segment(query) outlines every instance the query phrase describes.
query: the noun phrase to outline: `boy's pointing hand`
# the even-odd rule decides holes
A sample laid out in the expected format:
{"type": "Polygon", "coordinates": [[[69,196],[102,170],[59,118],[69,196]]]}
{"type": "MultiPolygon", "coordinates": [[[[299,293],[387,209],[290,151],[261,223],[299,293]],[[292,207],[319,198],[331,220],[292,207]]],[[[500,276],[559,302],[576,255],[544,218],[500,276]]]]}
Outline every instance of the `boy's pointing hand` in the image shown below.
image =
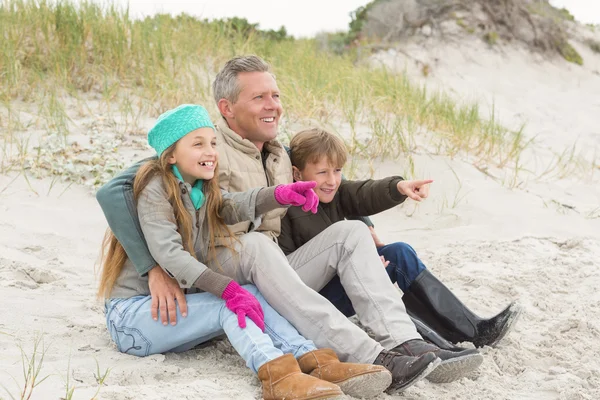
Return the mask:
{"type": "Polygon", "coordinates": [[[405,180],[398,182],[397,187],[399,193],[419,202],[423,199],[427,198],[429,193],[429,184],[433,182],[433,180],[428,179],[426,180],[405,180]]]}

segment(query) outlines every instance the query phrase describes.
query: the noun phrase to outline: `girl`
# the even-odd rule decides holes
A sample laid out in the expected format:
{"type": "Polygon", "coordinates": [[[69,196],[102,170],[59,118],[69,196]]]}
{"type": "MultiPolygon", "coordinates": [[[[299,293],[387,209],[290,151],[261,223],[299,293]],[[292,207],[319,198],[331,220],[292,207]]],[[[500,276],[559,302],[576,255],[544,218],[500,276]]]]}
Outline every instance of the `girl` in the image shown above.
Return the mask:
{"type": "MultiPolygon", "coordinates": [[[[345,218],[372,215],[401,204],[407,197],[420,201],[428,195],[430,180],[406,181],[397,176],[378,180],[354,181],[342,181],[341,172],[348,156],[344,143],[339,137],[319,129],[310,129],[297,134],[291,139],[290,148],[294,179],[298,181],[317,181],[315,190],[321,202],[315,215],[295,209],[289,209],[283,220],[279,244],[286,255],[292,253],[332,224],[345,218]]],[[[496,316],[488,319],[481,318],[468,309],[458,298],[427,269],[410,245],[398,242],[377,248],[392,282],[396,283],[404,293],[403,299],[408,313],[419,320],[415,321],[418,327],[420,320],[431,327],[444,338],[454,343],[468,341],[479,347],[486,345],[493,346],[504,337],[519,315],[520,307],[513,303],[496,316]]],[[[354,315],[353,308],[337,276],[320,292],[347,316],[354,315]]],[[[419,331],[441,348],[447,345],[433,332],[419,331]]]]}
{"type": "Polygon", "coordinates": [[[141,228],[151,253],[160,266],[185,289],[189,315],[174,326],[157,325],[149,316],[151,301],[148,279],[139,275],[121,245],[109,230],[104,240],[103,265],[98,295],[106,299],[106,320],[111,337],[121,352],[140,356],[171,351],[176,352],[186,351],[225,332],[234,347],[262,382],[264,399],[338,399],[344,394],[338,385],[358,384],[356,369],[364,375],[374,371],[386,387],[391,383],[391,374],[382,367],[341,363],[330,349],[317,350],[312,342],[301,336],[290,323],[278,314],[265,300],[253,285],[241,286],[220,272],[219,263],[225,255],[231,260],[234,244],[223,239],[232,236],[226,225],[248,220],[259,223],[260,215],[273,209],[288,205],[303,206],[303,210],[316,212],[318,198],[313,191],[314,181],[256,189],[243,193],[221,193],[217,180],[218,154],[215,149],[216,139],[213,126],[205,109],[196,105],[182,105],[161,115],[148,135],[149,143],[157,152],[159,158],[145,163],[136,175],[134,191],[141,228]],[[216,251],[217,242],[226,247],[216,251]]]}

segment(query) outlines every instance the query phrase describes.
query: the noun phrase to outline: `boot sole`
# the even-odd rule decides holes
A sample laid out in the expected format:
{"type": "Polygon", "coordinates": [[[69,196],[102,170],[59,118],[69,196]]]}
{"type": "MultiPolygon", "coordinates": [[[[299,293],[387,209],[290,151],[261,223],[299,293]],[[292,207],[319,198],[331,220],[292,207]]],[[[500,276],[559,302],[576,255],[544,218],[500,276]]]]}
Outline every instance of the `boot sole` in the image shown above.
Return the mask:
{"type": "Polygon", "coordinates": [[[427,377],[428,380],[434,383],[447,383],[455,381],[476,370],[483,362],[483,356],[480,354],[470,354],[460,357],[453,358],[449,360],[442,361],[438,367],[431,373],[427,377]]]}
{"type": "Polygon", "coordinates": [[[392,384],[392,376],[390,372],[386,370],[382,370],[353,377],[343,382],[335,382],[346,395],[357,398],[364,398],[366,399],[375,397],[385,391],[392,384]]]}
{"type": "Polygon", "coordinates": [[[516,322],[519,318],[523,310],[521,306],[516,303],[512,310],[511,308],[512,314],[504,325],[502,330],[492,343],[489,344],[489,346],[493,347],[497,345],[507,334],[512,328],[516,322]]]}
{"type": "Polygon", "coordinates": [[[441,359],[437,358],[429,364],[428,364],[426,368],[408,381],[403,383],[393,383],[388,389],[385,393],[392,394],[396,394],[402,392],[410,387],[420,380],[427,377],[438,368],[441,363],[441,359]]]}

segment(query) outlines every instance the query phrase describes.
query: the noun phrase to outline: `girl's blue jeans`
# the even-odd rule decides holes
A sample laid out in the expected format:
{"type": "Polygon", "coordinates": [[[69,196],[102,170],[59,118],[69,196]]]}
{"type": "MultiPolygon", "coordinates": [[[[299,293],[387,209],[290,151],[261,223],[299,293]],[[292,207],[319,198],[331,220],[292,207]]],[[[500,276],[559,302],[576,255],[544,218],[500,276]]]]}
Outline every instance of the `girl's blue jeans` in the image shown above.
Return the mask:
{"type": "MultiPolygon", "coordinates": [[[[385,268],[393,284],[396,282],[402,291],[406,292],[412,283],[416,278],[426,267],[418,257],[414,249],[406,243],[402,242],[398,242],[378,248],[378,253],[391,263],[385,268]]],[[[347,316],[351,316],[355,314],[352,304],[343,287],[337,274],[319,293],[325,297],[343,313],[347,316]]]]}
{"type": "Polygon", "coordinates": [[[106,320],[111,337],[121,352],[137,356],[146,356],[152,354],[168,352],[183,352],[225,333],[232,345],[245,361],[247,366],[256,373],[260,367],[267,362],[289,353],[297,358],[306,353],[316,349],[313,342],[302,337],[293,326],[269,305],[253,284],[241,286],[254,295],[260,303],[264,311],[265,333],[246,317],[246,329],[239,328],[237,316],[225,306],[225,301],[209,293],[199,293],[186,295],[188,314],[186,318],[182,317],[177,307],[177,325],[164,325],[159,321],[153,320],[151,316],[151,296],[136,296],[125,299],[112,299],[106,302],[106,320]]]}

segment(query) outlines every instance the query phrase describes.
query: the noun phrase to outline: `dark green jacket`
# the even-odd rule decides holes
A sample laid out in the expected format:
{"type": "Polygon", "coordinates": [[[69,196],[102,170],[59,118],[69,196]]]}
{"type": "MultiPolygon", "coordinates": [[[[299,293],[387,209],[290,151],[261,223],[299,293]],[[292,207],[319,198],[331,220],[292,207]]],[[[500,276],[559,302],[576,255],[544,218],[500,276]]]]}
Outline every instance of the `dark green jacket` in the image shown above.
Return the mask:
{"type": "Polygon", "coordinates": [[[405,200],[406,196],[400,194],[397,189],[397,183],[403,179],[397,175],[379,180],[349,181],[342,181],[338,191],[331,203],[320,203],[316,214],[305,212],[299,207],[290,207],[282,221],[282,230],[278,240],[279,245],[286,255],[293,252],[327,228],[336,222],[346,219],[356,219],[360,217],[379,213],[400,204],[405,200]]]}

